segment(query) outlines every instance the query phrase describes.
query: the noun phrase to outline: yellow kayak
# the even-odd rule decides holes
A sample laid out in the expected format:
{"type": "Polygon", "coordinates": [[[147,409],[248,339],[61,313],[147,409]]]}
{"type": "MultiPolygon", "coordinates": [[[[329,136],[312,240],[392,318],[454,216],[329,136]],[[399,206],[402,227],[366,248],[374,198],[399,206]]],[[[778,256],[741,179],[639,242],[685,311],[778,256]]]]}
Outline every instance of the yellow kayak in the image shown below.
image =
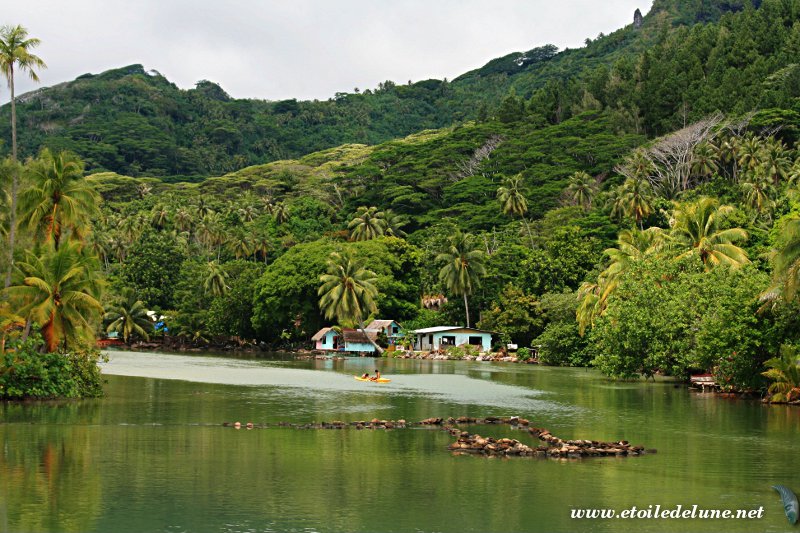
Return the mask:
{"type": "Polygon", "coordinates": [[[384,378],[374,379],[368,378],[364,378],[360,376],[354,376],[354,379],[361,381],[373,382],[382,383],[387,383],[391,382],[391,379],[384,378]]]}

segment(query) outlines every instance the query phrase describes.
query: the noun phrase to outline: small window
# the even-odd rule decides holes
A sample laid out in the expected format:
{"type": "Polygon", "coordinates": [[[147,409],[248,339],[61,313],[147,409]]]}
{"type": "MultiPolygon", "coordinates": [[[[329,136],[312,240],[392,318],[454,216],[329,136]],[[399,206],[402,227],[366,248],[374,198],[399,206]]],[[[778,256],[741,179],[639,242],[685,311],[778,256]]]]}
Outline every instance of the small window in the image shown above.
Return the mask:
{"type": "Polygon", "coordinates": [[[392,329],[392,333],[394,334],[398,334],[399,332],[399,327],[397,326],[393,326],[392,329]]]}
{"type": "Polygon", "coordinates": [[[327,336],[323,336],[321,344],[324,345],[328,344],[327,343],[327,336]]]}
{"type": "Polygon", "coordinates": [[[481,336],[469,336],[468,344],[470,345],[481,346],[483,345],[483,340],[481,336]]]}

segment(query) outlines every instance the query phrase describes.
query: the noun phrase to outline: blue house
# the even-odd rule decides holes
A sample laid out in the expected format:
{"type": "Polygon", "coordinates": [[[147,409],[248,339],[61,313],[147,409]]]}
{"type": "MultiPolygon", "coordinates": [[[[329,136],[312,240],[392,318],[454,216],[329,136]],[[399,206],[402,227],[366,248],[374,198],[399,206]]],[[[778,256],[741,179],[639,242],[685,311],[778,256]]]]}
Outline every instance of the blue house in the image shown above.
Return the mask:
{"type": "Polygon", "coordinates": [[[421,351],[428,351],[442,349],[452,346],[472,345],[478,347],[481,351],[486,352],[491,351],[491,342],[492,332],[484,331],[473,328],[469,328],[457,326],[438,326],[411,331],[415,336],[415,349],[421,351]]]}
{"type": "Polygon", "coordinates": [[[389,346],[396,345],[401,338],[401,326],[395,320],[374,320],[366,326],[366,330],[369,331],[373,330],[379,332],[381,332],[387,337],[389,346]]]}
{"type": "Polygon", "coordinates": [[[359,330],[351,329],[342,329],[340,334],[332,328],[323,328],[314,335],[312,339],[315,343],[315,349],[323,351],[330,351],[356,353],[360,353],[364,352],[369,353],[374,352],[375,350],[369,339],[375,340],[380,332],[377,330],[366,329],[366,335],[359,330]]]}

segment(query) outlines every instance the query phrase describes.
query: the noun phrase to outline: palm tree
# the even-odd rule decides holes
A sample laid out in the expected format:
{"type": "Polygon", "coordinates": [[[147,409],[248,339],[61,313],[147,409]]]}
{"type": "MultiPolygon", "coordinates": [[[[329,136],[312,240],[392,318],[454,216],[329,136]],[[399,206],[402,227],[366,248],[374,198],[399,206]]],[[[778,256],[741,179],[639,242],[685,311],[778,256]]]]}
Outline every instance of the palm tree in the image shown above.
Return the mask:
{"type": "Polygon", "coordinates": [[[18,332],[24,328],[27,320],[11,311],[11,306],[6,302],[0,303],[0,357],[5,353],[5,348],[8,338],[15,330],[18,332]]]}
{"type": "Polygon", "coordinates": [[[385,234],[387,226],[383,211],[378,211],[377,207],[368,207],[362,206],[357,209],[355,217],[349,222],[348,227],[351,231],[351,239],[355,241],[361,241],[372,240],[385,234]]]}
{"type": "Polygon", "coordinates": [[[484,252],[474,244],[474,240],[472,234],[457,232],[449,239],[449,247],[447,251],[440,254],[436,257],[437,262],[443,262],[444,264],[439,273],[439,279],[452,294],[463,296],[465,308],[466,326],[470,328],[468,298],[479,285],[482,277],[486,275],[485,260],[484,252]]]}
{"type": "Polygon", "coordinates": [[[765,365],[770,369],[762,373],[762,375],[774,381],[768,386],[768,391],[771,395],[769,401],[772,402],[790,402],[800,399],[800,365],[798,365],[797,350],[786,346],[781,346],[781,356],[766,360],[765,365]]]}
{"type": "Polygon", "coordinates": [[[278,224],[282,224],[286,222],[289,218],[289,210],[284,202],[279,202],[274,205],[272,213],[275,220],[278,224]]]}
{"type": "Polygon", "coordinates": [[[747,172],[754,172],[762,163],[761,159],[762,153],[762,148],[763,144],[761,139],[752,134],[748,134],[745,138],[741,139],[738,144],[737,159],[738,167],[747,172]]]}
{"type": "Polygon", "coordinates": [[[502,182],[502,186],[497,189],[497,197],[502,207],[503,213],[511,217],[518,216],[522,219],[529,237],[531,248],[534,247],[532,236],[528,222],[525,216],[528,211],[527,199],[521,191],[522,185],[522,176],[521,173],[512,177],[504,178],[502,182]]]}
{"type": "Polygon", "coordinates": [[[145,225],[141,216],[126,216],[128,217],[123,217],[118,226],[119,234],[125,244],[129,245],[135,242],[141,235],[145,225]]]}
{"type": "Polygon", "coordinates": [[[789,156],[789,153],[782,141],[774,138],[769,138],[763,143],[762,152],[762,167],[766,176],[770,178],[775,186],[779,185],[781,180],[786,178],[790,175],[793,162],[789,156]]]}
{"type": "Polygon", "coordinates": [[[622,213],[626,216],[635,220],[640,229],[643,229],[643,219],[649,216],[653,211],[652,201],[653,195],[652,187],[646,179],[628,178],[621,187],[614,206],[614,211],[622,213]]]}
{"type": "Polygon", "coordinates": [[[677,257],[681,258],[693,255],[698,255],[708,271],[715,265],[724,264],[736,267],[749,262],[746,252],[734,243],[747,241],[748,233],[740,228],[720,229],[720,221],[735,208],[725,205],[719,206],[717,200],[705,196],[692,203],[677,204],[673,214],[674,223],[671,232],[672,241],[681,252],[677,257]]]}
{"type": "Polygon", "coordinates": [[[50,246],[40,258],[28,252],[26,261],[18,263],[17,267],[22,279],[5,290],[11,300],[19,305],[17,313],[40,325],[48,352],[55,352],[60,346],[64,351],[74,344],[94,338],[93,324],[104,310],[98,300],[99,292],[98,281],[91,275],[96,269],[95,261],[82,253],[77,243],[67,243],[58,249],[50,246]]]}
{"type": "Polygon", "coordinates": [[[191,213],[185,208],[181,207],[176,211],[175,218],[175,226],[181,231],[190,231],[193,226],[193,218],[191,213]]]}
{"type": "MultiPolygon", "coordinates": [[[[28,38],[28,32],[23,26],[3,26],[0,30],[0,69],[8,82],[10,92],[12,139],[12,162],[18,163],[17,144],[15,85],[15,68],[21,72],[26,72],[32,80],[38,81],[39,79],[35,69],[46,68],[44,61],[36,55],[32,54],[31,50],[40,44],[40,40],[35,38],[28,38]]],[[[5,281],[5,288],[10,285],[14,261],[13,251],[14,252],[17,224],[16,220],[19,178],[16,168],[12,175],[10,215],[8,239],[8,257],[9,263],[5,281]]]]}
{"type": "Polygon", "coordinates": [[[773,287],[772,291],[781,296],[785,302],[790,302],[797,296],[800,285],[800,216],[795,215],[783,223],[779,231],[778,243],[772,257],[773,265],[773,287]]]}
{"type": "Polygon", "coordinates": [[[361,263],[346,253],[342,254],[333,251],[327,263],[327,273],[320,277],[321,285],[318,290],[320,308],[328,320],[334,317],[341,323],[351,322],[358,325],[360,330],[373,346],[378,353],[383,353],[383,349],[366,333],[364,322],[369,315],[377,312],[376,300],[378,296],[378,290],[375,284],[377,277],[375,273],[365,268],[361,263]]]}
{"type": "Polygon", "coordinates": [[[565,191],[572,203],[581,207],[585,212],[590,209],[596,190],[596,182],[590,175],[582,171],[577,171],[569,179],[569,183],[565,191]]]}
{"type": "Polygon", "coordinates": [[[25,225],[46,242],[52,242],[57,250],[65,231],[70,231],[71,237],[80,240],[87,234],[91,225],[91,217],[97,213],[100,196],[83,176],[83,163],[77,156],[68,152],[63,152],[53,155],[48,149],[44,149],[37,160],[33,163],[30,175],[32,185],[20,195],[21,224],[25,225]]]}
{"type": "Polygon", "coordinates": [[[140,336],[149,341],[149,332],[153,332],[153,323],[143,302],[137,298],[134,290],[130,288],[126,288],[121,296],[112,304],[104,315],[104,319],[111,321],[105,330],[108,332],[117,331],[122,333],[124,342],[128,344],[130,339],[134,336],[140,336]]]}
{"type": "Polygon", "coordinates": [[[170,214],[166,207],[159,203],[153,209],[151,213],[151,224],[153,228],[158,229],[163,229],[169,222],[169,218],[170,214]]]}
{"type": "Polygon", "coordinates": [[[718,170],[716,147],[711,142],[705,142],[698,145],[695,149],[692,159],[692,171],[697,175],[705,178],[711,176],[718,170]]]}
{"type": "Polygon", "coordinates": [[[263,260],[266,265],[267,262],[267,255],[269,251],[270,247],[270,240],[268,236],[264,235],[256,234],[253,239],[252,246],[252,253],[256,256],[260,256],[263,260]]]}
{"type": "Polygon", "coordinates": [[[243,231],[239,230],[228,240],[227,245],[228,249],[232,252],[237,259],[244,257],[248,257],[253,254],[253,245],[250,238],[245,235],[243,231]]]}
{"type": "Polygon", "coordinates": [[[229,276],[217,261],[211,261],[207,263],[207,273],[204,282],[204,289],[206,293],[210,292],[214,296],[223,296],[229,289],[226,282],[229,276]]]}
{"type": "Polygon", "coordinates": [[[244,222],[251,222],[255,219],[258,214],[257,210],[253,205],[248,205],[244,207],[237,210],[240,219],[244,222]]]}
{"type": "Polygon", "coordinates": [[[405,238],[407,236],[406,232],[402,230],[402,227],[408,224],[409,220],[407,216],[394,213],[391,209],[387,209],[384,213],[384,219],[386,227],[385,230],[385,235],[401,238],[405,238]]]}
{"type": "Polygon", "coordinates": [[[644,231],[635,229],[621,231],[617,240],[617,247],[606,249],[605,253],[611,260],[610,265],[599,275],[596,283],[584,282],[579,289],[578,294],[580,304],[576,314],[579,326],[579,334],[583,335],[587,326],[593,325],[595,318],[603,314],[606,308],[609,296],[615,291],[619,283],[620,276],[630,268],[631,264],[659,254],[663,249],[666,237],[660,228],[654,227],[644,231]]]}
{"type": "Polygon", "coordinates": [[[746,205],[760,214],[767,210],[772,204],[771,197],[774,191],[773,185],[771,180],[763,171],[759,169],[741,182],[741,187],[743,192],[746,205]]]}

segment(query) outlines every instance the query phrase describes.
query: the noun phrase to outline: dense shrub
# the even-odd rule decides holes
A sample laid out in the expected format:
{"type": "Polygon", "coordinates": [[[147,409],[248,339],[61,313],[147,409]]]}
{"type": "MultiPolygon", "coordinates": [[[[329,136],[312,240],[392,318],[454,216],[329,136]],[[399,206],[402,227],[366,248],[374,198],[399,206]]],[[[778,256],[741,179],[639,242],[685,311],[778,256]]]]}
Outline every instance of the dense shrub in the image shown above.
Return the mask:
{"type": "Polygon", "coordinates": [[[96,350],[63,354],[55,352],[51,353],[40,353],[39,349],[43,345],[40,335],[32,335],[24,342],[11,343],[3,357],[0,369],[0,398],[13,400],[30,399],[97,397],[103,395],[101,375],[97,364],[100,354],[96,350]]]}

